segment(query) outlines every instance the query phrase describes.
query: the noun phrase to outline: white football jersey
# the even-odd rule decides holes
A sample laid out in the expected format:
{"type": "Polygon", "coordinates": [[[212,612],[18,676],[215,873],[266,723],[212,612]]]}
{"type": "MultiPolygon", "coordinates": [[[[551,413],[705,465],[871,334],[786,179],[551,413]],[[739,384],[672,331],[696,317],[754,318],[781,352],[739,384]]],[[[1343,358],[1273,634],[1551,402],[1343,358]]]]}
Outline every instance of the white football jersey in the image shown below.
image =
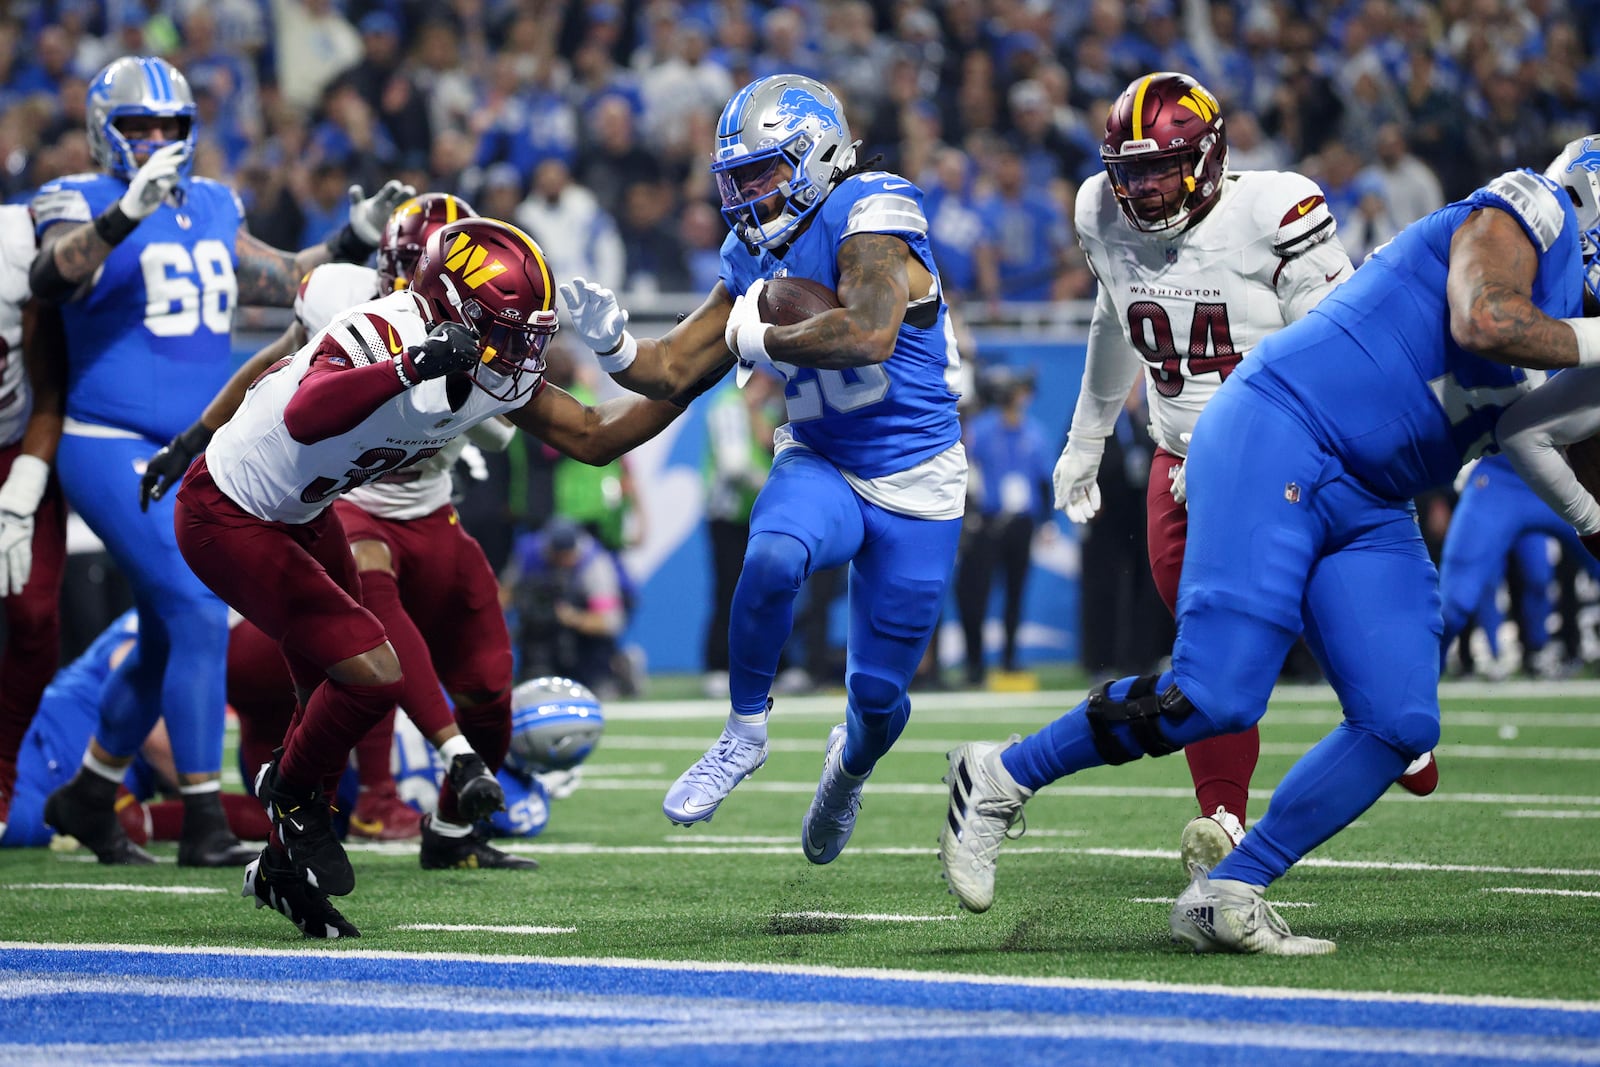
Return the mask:
{"type": "Polygon", "coordinates": [[[1297,173],[1256,171],[1227,174],[1219,200],[1199,222],[1175,234],[1141,233],[1128,224],[1104,172],[1083,183],[1076,201],[1075,225],[1100,287],[1091,333],[1084,396],[1074,417],[1072,432],[1101,437],[1109,434],[1140,366],[1146,369],[1152,437],[1167,450],[1182,457],[1199,412],[1236,365],[1264,337],[1302,316],[1352,271],[1321,190],[1313,181],[1297,173]]]}
{"type": "Polygon", "coordinates": [[[295,441],[286,429],[284,413],[319,348],[331,342],[357,367],[392,358],[425,339],[429,328],[417,298],[405,290],[359,306],[338,317],[284,363],[264,374],[248,391],[237,413],[215,434],[206,452],[208,467],[221,490],[245,511],[265,520],[302,524],[318,516],[335,498],[379,478],[399,475],[436,456],[469,427],[523,405],[528,395],[504,402],[473,386],[459,409],[450,409],[445,378],[428,380],[391,398],[349,432],[308,445],[295,441]]]}
{"type": "MultiPolygon", "coordinates": [[[[459,437],[437,453],[402,470],[396,470],[347,492],[346,499],[371,515],[386,519],[407,520],[426,516],[449,502],[452,491],[450,472],[468,442],[459,437]]],[[[295,315],[308,334],[314,336],[353,307],[373,300],[381,287],[377,269],[355,264],[329,263],[318,266],[303,279],[295,303],[295,315]]]]}
{"type": "Polygon", "coordinates": [[[33,221],[26,205],[0,205],[0,447],[9,446],[21,439],[31,412],[32,395],[25,371],[22,343],[22,307],[30,295],[29,269],[36,250],[33,221]]]}

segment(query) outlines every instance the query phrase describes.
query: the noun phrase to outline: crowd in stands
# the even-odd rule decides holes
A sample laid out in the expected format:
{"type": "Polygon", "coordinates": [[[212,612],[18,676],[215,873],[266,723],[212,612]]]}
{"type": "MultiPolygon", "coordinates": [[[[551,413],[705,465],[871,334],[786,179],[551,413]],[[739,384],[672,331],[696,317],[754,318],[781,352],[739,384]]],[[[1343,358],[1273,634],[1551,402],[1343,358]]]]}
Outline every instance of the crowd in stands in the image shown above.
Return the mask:
{"type": "Polygon", "coordinates": [[[1563,141],[1594,126],[1592,103],[1600,89],[1600,0],[1094,0],[1071,4],[1039,0],[789,0],[85,0],[16,0],[0,23],[0,192],[16,200],[53,176],[91,169],[83,122],[86,79],[117,53],[164,54],[190,77],[201,110],[199,173],[233,182],[244,199],[252,231],[278,247],[304,247],[343,224],[347,186],[397,175],[419,187],[459,193],[486,213],[519,222],[551,250],[558,274],[579,274],[630,292],[700,292],[712,283],[724,233],[705,165],[719,109],[738,84],[788,69],[823,78],[839,92],[866,150],[923,186],[946,287],[956,300],[1035,301],[1088,296],[1093,284],[1071,237],[1075,185],[1098,167],[1098,145],[1108,101],[1137,73],[1168,68],[1193,73],[1224,101],[1234,169],[1295,167],[1323,183],[1355,261],[1422,213],[1510,167],[1544,164],[1563,141]]]}

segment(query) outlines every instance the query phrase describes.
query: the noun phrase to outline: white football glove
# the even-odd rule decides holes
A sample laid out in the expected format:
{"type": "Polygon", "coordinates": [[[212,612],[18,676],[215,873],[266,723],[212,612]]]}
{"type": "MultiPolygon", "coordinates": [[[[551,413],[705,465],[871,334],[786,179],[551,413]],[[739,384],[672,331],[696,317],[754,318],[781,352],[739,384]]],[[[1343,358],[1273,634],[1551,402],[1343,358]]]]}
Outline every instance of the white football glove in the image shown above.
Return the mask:
{"type": "Polygon", "coordinates": [[[47,485],[50,466],[36,457],[23,454],[13,461],[11,473],[0,490],[0,596],[21,595],[31,575],[32,556],[31,544],[35,523],[34,517],[47,485]]]}
{"type": "Polygon", "coordinates": [[[182,178],[181,169],[188,159],[190,145],[179,140],[153,152],[134,175],[119,202],[120,209],[127,218],[136,221],[144,219],[154,212],[182,178]]]}
{"type": "Polygon", "coordinates": [[[392,178],[370,197],[366,196],[360,184],[351,185],[348,190],[349,204],[349,223],[357,238],[374,248],[380,244],[383,232],[390,216],[401,204],[416,196],[415,188],[392,178]]]}
{"type": "Polygon", "coordinates": [[[766,279],[757,279],[743,294],[736,298],[733,306],[729,313],[725,330],[725,341],[729,350],[738,358],[742,366],[773,363],[765,348],[765,337],[771,326],[760,319],[758,300],[766,279]]]}
{"type": "Polygon", "coordinates": [[[1186,506],[1186,461],[1178,464],[1169,471],[1170,489],[1173,500],[1178,504],[1186,506]]]}
{"type": "Polygon", "coordinates": [[[559,291],[568,309],[572,327],[587,346],[595,352],[601,354],[613,352],[621,347],[629,318],[628,312],[620,308],[616,296],[610,289],[575,276],[570,282],[560,286],[559,291]]]}
{"type": "Polygon", "coordinates": [[[1055,507],[1063,511],[1072,522],[1082,524],[1089,522],[1101,508],[1101,494],[1097,484],[1097,476],[1105,446],[1103,438],[1080,438],[1073,434],[1054,469],[1053,478],[1055,507]]]}

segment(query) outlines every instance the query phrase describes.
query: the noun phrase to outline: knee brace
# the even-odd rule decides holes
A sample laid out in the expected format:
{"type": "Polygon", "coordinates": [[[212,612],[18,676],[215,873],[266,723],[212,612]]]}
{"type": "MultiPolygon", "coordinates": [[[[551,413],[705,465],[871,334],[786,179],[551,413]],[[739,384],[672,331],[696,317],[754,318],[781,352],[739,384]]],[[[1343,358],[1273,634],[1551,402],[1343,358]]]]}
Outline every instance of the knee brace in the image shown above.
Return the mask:
{"type": "Polygon", "coordinates": [[[1195,708],[1174,682],[1158,695],[1155,690],[1161,675],[1150,675],[1135,679],[1121,700],[1112,699],[1109,691],[1116,682],[1107,682],[1095,688],[1088,697],[1086,711],[1096,749],[1108,765],[1117,765],[1133,761],[1146,754],[1156,757],[1170,754],[1182,747],[1172,743],[1161,733],[1160,724],[1163,718],[1176,722],[1184,720],[1195,708]],[[1126,725],[1141,751],[1131,750],[1113,728],[1118,725],[1126,725]]]}

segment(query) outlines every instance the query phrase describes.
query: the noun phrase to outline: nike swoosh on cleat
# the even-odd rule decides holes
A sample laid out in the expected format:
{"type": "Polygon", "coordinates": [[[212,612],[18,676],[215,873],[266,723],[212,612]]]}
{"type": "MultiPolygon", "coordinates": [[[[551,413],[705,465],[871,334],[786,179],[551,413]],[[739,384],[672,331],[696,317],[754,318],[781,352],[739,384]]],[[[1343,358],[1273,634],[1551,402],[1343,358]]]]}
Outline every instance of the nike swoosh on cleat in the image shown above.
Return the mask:
{"type": "Polygon", "coordinates": [[[297,832],[303,833],[305,829],[304,825],[292,819],[286,819],[285,822],[297,832]]]}
{"type": "Polygon", "coordinates": [[[699,804],[691,800],[686,799],[681,806],[683,811],[691,815],[714,810],[720,802],[713,802],[709,804],[699,804]]]}

